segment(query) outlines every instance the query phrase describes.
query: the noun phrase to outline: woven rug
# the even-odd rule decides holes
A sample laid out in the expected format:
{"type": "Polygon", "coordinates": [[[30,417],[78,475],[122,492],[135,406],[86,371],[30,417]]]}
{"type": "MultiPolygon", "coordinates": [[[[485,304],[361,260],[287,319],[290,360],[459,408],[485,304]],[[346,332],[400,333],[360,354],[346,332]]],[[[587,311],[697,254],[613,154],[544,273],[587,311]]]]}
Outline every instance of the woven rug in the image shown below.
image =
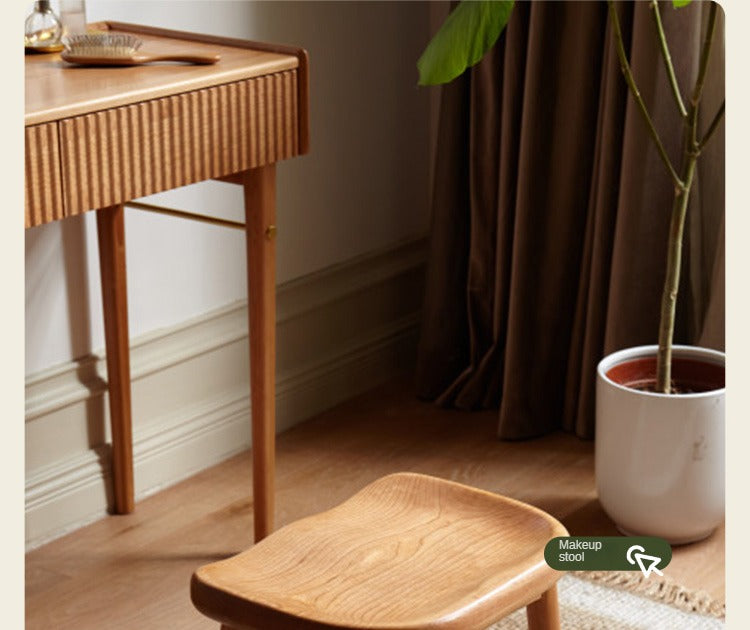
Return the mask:
{"type": "MultiPolygon", "coordinates": [[[[711,630],[724,628],[725,606],[702,591],[691,591],[666,578],[655,580],[653,575],[647,579],[637,572],[576,572],[564,575],[558,583],[562,630],[711,630]]],[[[521,609],[492,626],[491,630],[526,630],[527,626],[525,609],[521,609]]]]}

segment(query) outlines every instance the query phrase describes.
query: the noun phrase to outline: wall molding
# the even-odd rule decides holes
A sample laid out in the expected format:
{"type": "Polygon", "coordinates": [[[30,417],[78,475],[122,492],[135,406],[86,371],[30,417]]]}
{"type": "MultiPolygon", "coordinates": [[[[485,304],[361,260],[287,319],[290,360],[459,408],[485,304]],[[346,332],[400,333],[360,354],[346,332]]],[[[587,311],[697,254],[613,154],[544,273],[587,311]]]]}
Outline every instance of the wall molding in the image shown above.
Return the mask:
{"type": "MultiPolygon", "coordinates": [[[[418,238],[285,283],[277,288],[277,430],[284,430],[346,399],[382,383],[414,361],[427,239],[418,238]],[[339,334],[340,321],[348,322],[346,334],[339,334]]],[[[141,336],[131,341],[131,374],[133,389],[136,499],[141,499],[250,447],[249,401],[247,379],[247,311],[245,301],[229,305],[177,325],[141,336]],[[177,384],[192,395],[175,397],[171,392],[177,384]]],[[[27,472],[26,477],[26,528],[27,550],[104,516],[111,504],[105,362],[102,351],[26,377],[27,472]],[[104,425],[104,439],[92,445],[86,441],[87,426],[104,425]],[[83,435],[81,443],[53,439],[56,431],[83,435]],[[99,409],[99,417],[92,419],[92,409],[99,409]]]]}

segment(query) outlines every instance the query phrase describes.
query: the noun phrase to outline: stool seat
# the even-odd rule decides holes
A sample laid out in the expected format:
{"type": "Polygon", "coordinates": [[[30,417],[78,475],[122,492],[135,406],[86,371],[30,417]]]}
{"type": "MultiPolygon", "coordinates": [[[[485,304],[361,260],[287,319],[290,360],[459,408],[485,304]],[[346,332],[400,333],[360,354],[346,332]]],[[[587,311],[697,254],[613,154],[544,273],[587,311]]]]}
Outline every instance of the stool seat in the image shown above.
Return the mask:
{"type": "Polygon", "coordinates": [[[334,509],[288,524],[240,555],[198,568],[191,580],[191,599],[200,612],[234,630],[376,629],[481,629],[517,609],[538,600],[554,587],[561,574],[546,565],[542,551],[550,538],[568,535],[564,527],[551,516],[522,502],[438,478],[412,473],[399,473],[380,478],[334,509]]]}

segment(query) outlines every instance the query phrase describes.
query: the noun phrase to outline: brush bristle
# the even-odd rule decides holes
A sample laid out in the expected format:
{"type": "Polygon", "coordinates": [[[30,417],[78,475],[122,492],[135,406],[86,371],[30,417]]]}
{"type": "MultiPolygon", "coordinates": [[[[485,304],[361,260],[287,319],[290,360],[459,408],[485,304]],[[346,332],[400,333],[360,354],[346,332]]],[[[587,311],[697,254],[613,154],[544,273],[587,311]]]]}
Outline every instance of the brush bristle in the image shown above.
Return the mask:
{"type": "Polygon", "coordinates": [[[66,36],[63,40],[66,49],[69,53],[79,56],[101,57],[105,56],[114,57],[127,57],[132,55],[142,46],[142,41],[138,38],[131,35],[106,33],[86,33],[66,36]]]}

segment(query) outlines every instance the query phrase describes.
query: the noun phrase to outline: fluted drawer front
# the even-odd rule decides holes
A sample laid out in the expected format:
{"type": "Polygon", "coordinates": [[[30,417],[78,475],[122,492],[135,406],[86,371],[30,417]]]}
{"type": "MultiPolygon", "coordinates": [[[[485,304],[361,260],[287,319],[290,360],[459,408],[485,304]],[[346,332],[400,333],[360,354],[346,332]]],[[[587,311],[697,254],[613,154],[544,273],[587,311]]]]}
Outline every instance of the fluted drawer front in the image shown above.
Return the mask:
{"type": "Polygon", "coordinates": [[[60,124],[61,148],[66,169],[64,179],[66,216],[120,203],[157,192],[267,164],[299,154],[297,86],[297,71],[292,70],[63,120],[60,124]]]}
{"type": "Polygon", "coordinates": [[[25,127],[25,227],[31,227],[58,219],[63,218],[63,201],[60,166],[60,156],[57,123],[49,123],[25,127]]]}

